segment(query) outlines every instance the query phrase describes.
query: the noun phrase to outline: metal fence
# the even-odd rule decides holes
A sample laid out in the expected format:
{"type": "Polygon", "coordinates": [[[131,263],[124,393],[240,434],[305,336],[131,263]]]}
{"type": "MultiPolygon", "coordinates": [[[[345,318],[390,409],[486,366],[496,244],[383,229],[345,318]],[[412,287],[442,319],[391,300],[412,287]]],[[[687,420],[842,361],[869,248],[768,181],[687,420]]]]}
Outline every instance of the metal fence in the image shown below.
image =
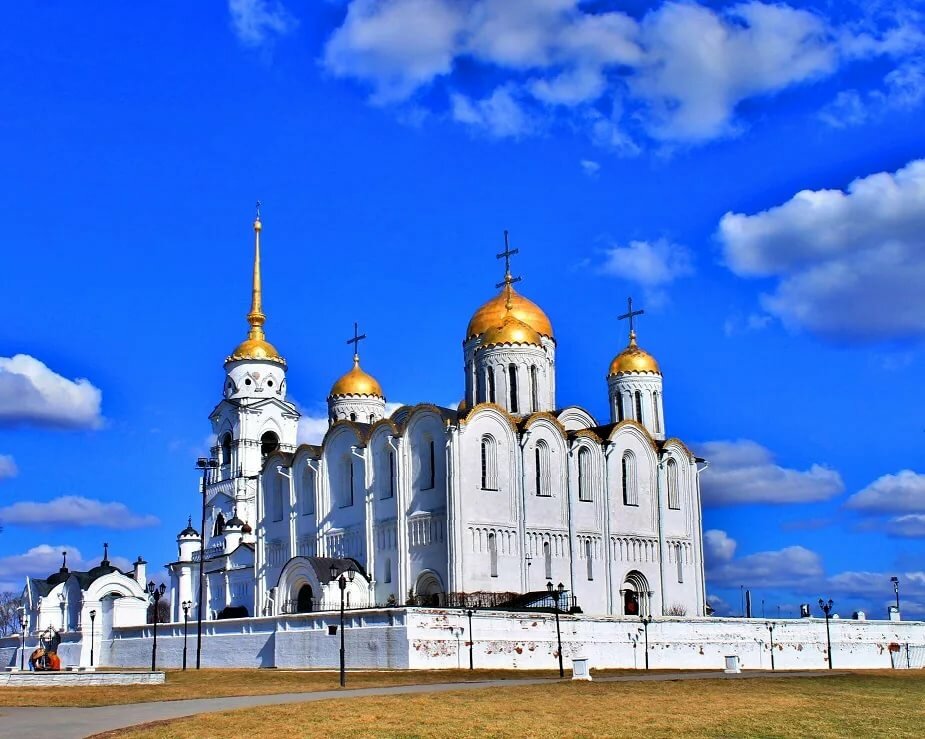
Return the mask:
{"type": "Polygon", "coordinates": [[[921,669],[925,668],[925,646],[915,645],[911,645],[907,644],[890,644],[890,653],[893,669],[921,669]]]}

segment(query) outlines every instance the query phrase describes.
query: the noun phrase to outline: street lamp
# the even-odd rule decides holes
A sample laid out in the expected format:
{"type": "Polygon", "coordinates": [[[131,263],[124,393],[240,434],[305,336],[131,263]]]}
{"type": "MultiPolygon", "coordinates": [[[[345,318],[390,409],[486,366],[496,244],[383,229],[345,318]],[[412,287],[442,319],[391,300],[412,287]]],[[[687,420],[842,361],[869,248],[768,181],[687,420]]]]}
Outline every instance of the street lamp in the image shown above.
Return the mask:
{"type": "Polygon", "coordinates": [[[468,630],[469,662],[469,669],[474,670],[473,653],[474,642],[473,636],[472,623],[473,609],[467,609],[466,614],[468,618],[469,632],[468,630]]]}
{"type": "Polygon", "coordinates": [[[895,595],[896,603],[897,619],[900,610],[899,587],[899,580],[897,576],[894,576],[889,579],[893,585],[895,595]]]}
{"type": "Polygon", "coordinates": [[[649,662],[648,639],[648,627],[652,620],[652,616],[647,615],[640,618],[644,628],[645,663],[645,669],[649,671],[649,662]]]}
{"type": "Polygon", "coordinates": [[[200,542],[199,592],[197,602],[197,633],[196,670],[200,669],[201,663],[202,633],[202,616],[204,609],[203,601],[205,588],[204,581],[204,555],[206,508],[206,492],[208,481],[208,470],[218,468],[218,459],[201,457],[197,459],[196,466],[202,473],[202,496],[200,542]]]}
{"type": "Polygon", "coordinates": [[[828,665],[829,669],[832,669],[832,655],[830,629],[830,616],[833,606],[833,600],[829,599],[826,603],[821,597],[818,602],[825,615],[826,623],[828,658],[828,665]]]}
{"type": "Polygon", "coordinates": [[[25,642],[27,620],[26,618],[25,607],[21,607],[19,616],[21,632],[21,659],[20,670],[24,672],[24,664],[25,642]]]}
{"type": "Polygon", "coordinates": [[[183,611],[184,623],[184,634],[183,649],[182,668],[184,672],[187,668],[187,648],[188,626],[189,611],[192,605],[193,605],[191,601],[182,601],[181,606],[183,611]]]}
{"type": "Polygon", "coordinates": [[[553,599],[555,604],[555,615],[557,636],[558,648],[558,654],[559,672],[560,678],[564,678],[563,656],[559,615],[559,604],[560,598],[565,590],[564,585],[560,582],[555,588],[550,580],[547,583],[547,591],[553,599]]]}
{"type": "Polygon", "coordinates": [[[91,633],[90,666],[93,667],[94,665],[94,657],[95,635],[95,630],[94,628],[95,624],[96,610],[90,610],[89,615],[91,622],[91,633]]]}
{"type": "Polygon", "coordinates": [[[772,622],[767,622],[766,627],[768,628],[770,640],[770,650],[771,668],[773,672],[775,669],[775,661],[774,648],[773,631],[776,625],[772,622]]]}
{"type": "Polygon", "coordinates": [[[345,687],[345,641],[344,622],[345,592],[348,581],[352,583],[356,573],[351,567],[338,576],[338,568],[336,564],[332,564],[330,568],[330,577],[332,582],[336,580],[338,583],[340,591],[340,686],[345,687]]]}
{"type": "Polygon", "coordinates": [[[158,616],[158,607],[159,601],[166,591],[166,586],[162,583],[158,588],[152,580],[148,584],[147,591],[151,597],[153,605],[153,638],[152,653],[151,670],[153,673],[156,669],[157,630],[158,616]]]}

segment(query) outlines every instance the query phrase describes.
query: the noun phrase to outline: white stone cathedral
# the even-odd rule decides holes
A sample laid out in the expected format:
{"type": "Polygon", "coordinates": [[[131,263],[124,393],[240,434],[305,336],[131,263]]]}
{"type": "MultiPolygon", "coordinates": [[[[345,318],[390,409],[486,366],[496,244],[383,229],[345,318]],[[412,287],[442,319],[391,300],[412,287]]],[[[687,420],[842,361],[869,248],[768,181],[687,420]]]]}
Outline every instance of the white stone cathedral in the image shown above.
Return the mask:
{"type": "Polygon", "coordinates": [[[563,605],[590,614],[703,616],[705,607],[699,461],[680,440],[666,436],[661,370],[655,359],[637,345],[631,305],[629,343],[612,361],[605,376],[611,417],[603,424],[580,406],[557,406],[555,377],[557,342],[547,314],[513,288],[508,247],[502,255],[508,264],[502,291],[475,311],[463,336],[464,400],[454,409],[425,404],[404,406],[386,417],[386,399],[380,384],[361,368],[357,353],[351,369],[333,384],[328,400],[329,428],[321,445],[297,445],[298,410],[287,399],[286,362],[265,338],[260,269],[260,214],[254,222],[255,254],[249,336],[226,358],[223,398],[209,416],[216,438],[215,467],[206,467],[204,542],[191,523],[178,536],[178,560],[170,565],[173,619],[182,620],[181,603],[198,601],[200,546],[204,554],[206,588],[204,618],[273,615],[339,607],[341,593],[332,575],[354,571],[345,593],[348,606],[422,604],[499,604],[518,598],[521,604],[537,603],[550,583],[563,585],[563,605]]]}

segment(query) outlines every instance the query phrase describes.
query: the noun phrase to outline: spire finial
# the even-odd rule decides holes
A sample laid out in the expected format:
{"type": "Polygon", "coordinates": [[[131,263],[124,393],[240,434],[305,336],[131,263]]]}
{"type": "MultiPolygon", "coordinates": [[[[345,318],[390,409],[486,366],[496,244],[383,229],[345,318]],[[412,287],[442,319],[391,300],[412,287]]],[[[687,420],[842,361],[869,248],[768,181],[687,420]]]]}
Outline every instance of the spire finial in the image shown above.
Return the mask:
{"type": "Polygon", "coordinates": [[[249,339],[265,340],[263,326],[266,317],[262,310],[262,291],[260,257],[260,235],[262,228],[260,217],[260,210],[261,204],[259,199],[256,203],[256,217],[253,225],[255,236],[255,251],[253,269],[252,296],[252,303],[247,319],[251,327],[249,333],[249,339]]]}
{"type": "Polygon", "coordinates": [[[191,514],[188,517],[188,528],[192,528],[191,514]]]}
{"type": "Polygon", "coordinates": [[[623,320],[628,319],[629,323],[629,346],[636,346],[636,334],[635,330],[634,317],[645,313],[642,309],[634,311],[632,297],[628,297],[627,300],[628,308],[627,313],[619,316],[617,320],[623,320]]]}
{"type": "Polygon", "coordinates": [[[109,562],[108,557],[108,543],[104,542],[103,545],[104,549],[103,558],[101,563],[105,564],[109,562]]]}
{"type": "Polygon", "coordinates": [[[360,335],[358,329],[358,323],[354,322],[354,334],[353,338],[347,340],[347,345],[354,344],[354,357],[353,357],[355,366],[358,366],[359,362],[359,355],[358,351],[359,347],[359,342],[367,338],[365,334],[360,335]]]}
{"type": "Polygon", "coordinates": [[[503,233],[505,249],[504,251],[496,255],[496,259],[505,259],[505,274],[504,279],[501,283],[497,283],[496,287],[504,287],[506,296],[506,308],[509,312],[513,306],[513,292],[512,285],[517,282],[521,281],[521,277],[513,277],[511,271],[511,265],[510,260],[511,256],[519,253],[519,249],[510,249],[509,240],[509,232],[505,229],[503,233]]]}
{"type": "Polygon", "coordinates": [[[67,556],[67,551],[62,551],[62,555],[63,559],[61,570],[66,572],[67,568],[67,564],[66,560],[67,556]]]}

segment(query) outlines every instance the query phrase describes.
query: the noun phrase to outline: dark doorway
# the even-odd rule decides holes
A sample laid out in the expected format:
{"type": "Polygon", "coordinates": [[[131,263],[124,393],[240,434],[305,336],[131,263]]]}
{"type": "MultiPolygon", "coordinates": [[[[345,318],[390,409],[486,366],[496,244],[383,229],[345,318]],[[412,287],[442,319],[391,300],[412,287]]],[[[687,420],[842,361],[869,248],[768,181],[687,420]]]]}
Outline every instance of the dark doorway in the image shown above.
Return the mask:
{"type": "Polygon", "coordinates": [[[307,613],[313,611],[313,592],[311,586],[305,583],[300,589],[297,596],[296,613],[307,613]]]}
{"type": "Polygon", "coordinates": [[[637,593],[631,590],[626,590],[624,593],[624,615],[637,616],[639,615],[639,605],[637,593]]]}

